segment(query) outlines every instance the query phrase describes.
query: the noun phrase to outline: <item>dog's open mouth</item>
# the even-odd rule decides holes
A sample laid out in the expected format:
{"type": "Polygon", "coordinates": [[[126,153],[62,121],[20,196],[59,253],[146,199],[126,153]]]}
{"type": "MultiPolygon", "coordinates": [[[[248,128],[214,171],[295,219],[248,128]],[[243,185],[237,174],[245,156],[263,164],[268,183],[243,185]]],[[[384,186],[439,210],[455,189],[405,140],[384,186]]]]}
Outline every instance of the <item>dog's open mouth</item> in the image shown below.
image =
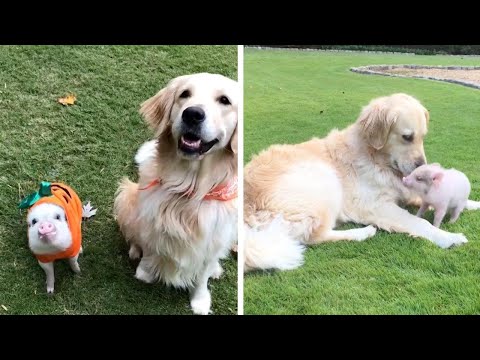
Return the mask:
{"type": "Polygon", "coordinates": [[[201,155],[209,151],[219,140],[215,139],[209,142],[205,142],[198,136],[194,134],[190,133],[186,133],[179,138],[178,148],[185,153],[190,154],[197,154],[201,155]]]}

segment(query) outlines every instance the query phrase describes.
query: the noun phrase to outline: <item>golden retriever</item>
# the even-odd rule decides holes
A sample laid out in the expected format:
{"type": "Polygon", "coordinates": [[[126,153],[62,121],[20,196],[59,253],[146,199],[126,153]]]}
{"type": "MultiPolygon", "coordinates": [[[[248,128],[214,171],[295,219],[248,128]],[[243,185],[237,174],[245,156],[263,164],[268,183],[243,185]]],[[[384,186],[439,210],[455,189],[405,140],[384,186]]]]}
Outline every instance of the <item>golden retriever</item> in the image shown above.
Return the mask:
{"type": "MultiPolygon", "coordinates": [[[[390,232],[399,232],[425,238],[443,248],[468,242],[464,235],[446,232],[433,226],[427,221],[411,214],[398,205],[415,202],[415,197],[402,183],[402,177],[426,162],[423,144],[429,119],[429,113],[418,100],[408,95],[400,93],[374,99],[363,110],[355,123],[340,131],[335,129],[324,139],[315,138],[304,143],[293,145],[274,145],[253,158],[245,168],[244,177],[246,238],[245,249],[245,269],[291,269],[302,265],[304,245],[330,241],[347,240],[362,241],[374,235],[377,227],[390,232]],[[347,230],[334,230],[336,224],[351,222],[370,226],[347,230]]],[[[480,208],[480,203],[469,201],[468,209],[480,208]]]]}
{"type": "Polygon", "coordinates": [[[124,179],[116,193],[114,212],[120,228],[130,246],[130,258],[141,258],[134,277],[149,283],[159,280],[168,285],[189,289],[192,310],[196,314],[208,314],[211,310],[211,296],[207,286],[208,278],[219,278],[222,272],[219,260],[227,256],[237,237],[237,202],[236,198],[237,154],[237,118],[239,90],[237,82],[217,74],[200,73],[178,77],[170,81],[166,87],[141,105],[140,112],[155,132],[156,140],[145,143],[138,151],[135,158],[139,166],[139,184],[124,179]]]}

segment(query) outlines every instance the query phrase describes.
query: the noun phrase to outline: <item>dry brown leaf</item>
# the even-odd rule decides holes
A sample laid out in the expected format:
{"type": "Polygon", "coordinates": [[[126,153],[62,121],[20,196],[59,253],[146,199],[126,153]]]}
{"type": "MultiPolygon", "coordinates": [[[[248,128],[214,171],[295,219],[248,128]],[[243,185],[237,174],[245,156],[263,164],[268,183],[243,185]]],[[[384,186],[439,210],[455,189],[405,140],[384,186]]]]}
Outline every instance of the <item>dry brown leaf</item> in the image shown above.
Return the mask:
{"type": "Polygon", "coordinates": [[[6,311],[8,311],[8,308],[4,305],[2,303],[1,307],[6,311]]]}
{"type": "Polygon", "coordinates": [[[68,105],[73,105],[75,103],[76,99],[75,95],[71,94],[65,97],[61,98],[58,99],[58,102],[65,106],[68,105]]]}

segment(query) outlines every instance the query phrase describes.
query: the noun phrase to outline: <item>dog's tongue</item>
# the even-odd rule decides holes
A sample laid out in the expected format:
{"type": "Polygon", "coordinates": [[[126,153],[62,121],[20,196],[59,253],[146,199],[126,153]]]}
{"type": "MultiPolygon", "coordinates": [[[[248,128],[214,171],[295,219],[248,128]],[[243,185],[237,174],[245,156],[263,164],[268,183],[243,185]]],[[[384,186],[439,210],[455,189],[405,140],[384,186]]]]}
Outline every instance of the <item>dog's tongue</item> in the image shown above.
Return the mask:
{"type": "Polygon", "coordinates": [[[199,149],[201,144],[201,140],[200,139],[196,140],[186,139],[183,135],[181,138],[182,144],[190,148],[195,149],[199,149]]]}

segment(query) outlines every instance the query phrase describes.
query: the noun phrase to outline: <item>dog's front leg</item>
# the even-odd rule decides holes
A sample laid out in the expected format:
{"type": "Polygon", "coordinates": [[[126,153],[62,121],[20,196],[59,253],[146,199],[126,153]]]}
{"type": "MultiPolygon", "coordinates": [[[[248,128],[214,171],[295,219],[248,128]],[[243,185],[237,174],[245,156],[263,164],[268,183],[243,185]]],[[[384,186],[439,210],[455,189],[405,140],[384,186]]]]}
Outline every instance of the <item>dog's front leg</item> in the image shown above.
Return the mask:
{"type": "Polygon", "coordinates": [[[392,232],[407,233],[413,236],[416,236],[424,238],[434,243],[442,248],[448,248],[454,245],[459,245],[467,242],[466,238],[463,234],[457,233],[450,233],[435,227],[426,220],[415,216],[411,214],[407,211],[392,203],[387,203],[376,208],[370,219],[370,223],[382,229],[392,232]]]}
{"type": "Polygon", "coordinates": [[[190,301],[192,309],[194,314],[203,315],[208,315],[211,311],[211,295],[208,289],[208,280],[212,275],[215,271],[219,265],[217,260],[209,262],[205,265],[200,273],[194,286],[190,290],[190,301]]]}
{"type": "Polygon", "coordinates": [[[151,256],[144,256],[141,260],[137,267],[135,275],[135,278],[146,283],[151,283],[155,282],[156,278],[156,277],[153,272],[152,274],[151,268],[152,258],[151,256]]]}

